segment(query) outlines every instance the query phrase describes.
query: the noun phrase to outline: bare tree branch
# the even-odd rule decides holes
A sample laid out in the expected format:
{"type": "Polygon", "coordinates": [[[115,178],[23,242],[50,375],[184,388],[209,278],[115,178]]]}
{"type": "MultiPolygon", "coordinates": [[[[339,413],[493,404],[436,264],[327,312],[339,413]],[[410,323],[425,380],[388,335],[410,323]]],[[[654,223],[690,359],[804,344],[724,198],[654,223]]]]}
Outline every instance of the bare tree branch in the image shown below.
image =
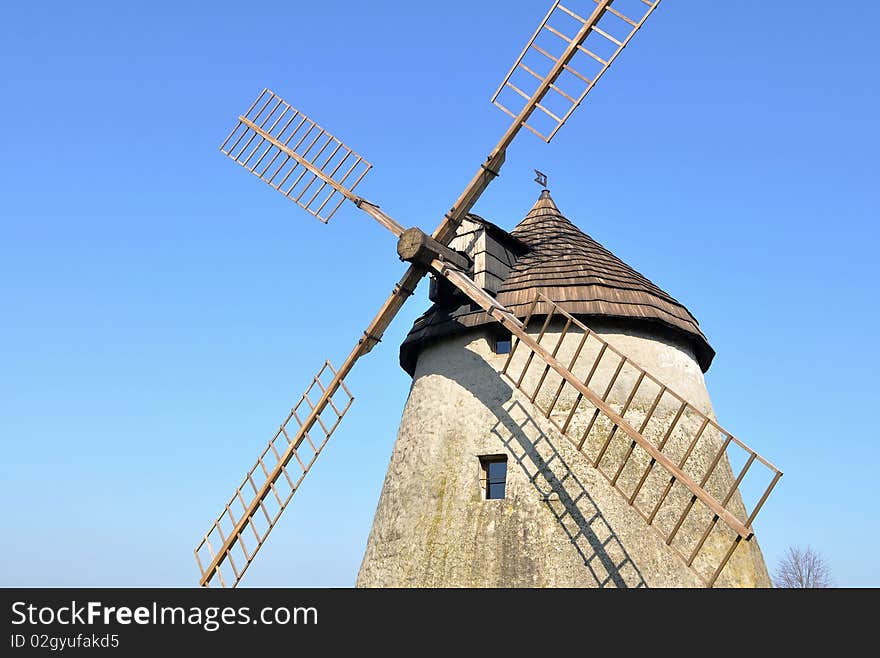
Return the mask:
{"type": "Polygon", "coordinates": [[[773,578],[774,585],[778,588],[826,588],[831,587],[830,569],[824,557],[809,546],[805,549],[793,546],[788,548],[785,555],[778,565],[773,578]]]}

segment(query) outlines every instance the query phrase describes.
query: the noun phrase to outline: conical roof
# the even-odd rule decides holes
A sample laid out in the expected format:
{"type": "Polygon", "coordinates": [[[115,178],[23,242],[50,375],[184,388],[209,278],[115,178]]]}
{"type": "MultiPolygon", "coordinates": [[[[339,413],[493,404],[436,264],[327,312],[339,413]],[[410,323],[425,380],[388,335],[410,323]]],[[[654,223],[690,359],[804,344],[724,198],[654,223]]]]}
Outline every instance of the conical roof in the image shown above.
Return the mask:
{"type": "MultiPolygon", "coordinates": [[[[692,314],[680,303],[579,229],[562,214],[545,189],[532,209],[510,234],[529,249],[520,257],[498,291],[497,300],[519,317],[525,316],[537,292],[541,292],[568,312],[583,318],[588,326],[590,317],[615,318],[650,327],[660,335],[682,338],[691,345],[703,371],[707,370],[714,356],[714,352],[692,314]]],[[[417,320],[401,347],[400,365],[412,375],[419,350],[440,337],[455,334],[473,327],[496,322],[476,305],[457,297],[451,304],[435,304],[417,320]]]]}

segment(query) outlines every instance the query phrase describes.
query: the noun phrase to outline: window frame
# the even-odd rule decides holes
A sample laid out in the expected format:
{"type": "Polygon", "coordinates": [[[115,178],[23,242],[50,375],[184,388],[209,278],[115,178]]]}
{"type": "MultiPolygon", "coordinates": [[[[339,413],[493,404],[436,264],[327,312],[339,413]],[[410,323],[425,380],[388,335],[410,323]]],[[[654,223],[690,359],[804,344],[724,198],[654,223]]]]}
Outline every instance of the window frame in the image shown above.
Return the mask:
{"type": "Polygon", "coordinates": [[[480,467],[480,483],[483,500],[504,500],[507,496],[508,455],[504,454],[490,454],[478,456],[480,467]],[[490,476],[491,465],[500,463],[504,465],[504,471],[499,481],[498,476],[490,476]],[[491,486],[499,484],[502,486],[502,496],[490,496],[491,486]]]}
{"type": "Polygon", "coordinates": [[[508,332],[503,333],[493,333],[490,343],[491,351],[497,356],[505,356],[509,355],[513,347],[512,333],[508,332]],[[499,349],[499,343],[507,343],[507,347],[506,351],[500,352],[499,349]]]}

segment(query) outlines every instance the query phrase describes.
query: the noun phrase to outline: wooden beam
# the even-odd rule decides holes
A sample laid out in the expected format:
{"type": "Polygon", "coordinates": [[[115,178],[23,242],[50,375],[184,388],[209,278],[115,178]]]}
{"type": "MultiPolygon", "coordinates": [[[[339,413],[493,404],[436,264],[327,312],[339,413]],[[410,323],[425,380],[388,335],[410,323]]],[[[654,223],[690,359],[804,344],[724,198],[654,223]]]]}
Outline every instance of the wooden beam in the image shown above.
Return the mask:
{"type": "Polygon", "coordinates": [[[425,266],[429,266],[436,259],[451,263],[462,270],[470,269],[470,262],[468,258],[427,235],[418,228],[414,227],[404,231],[399,237],[397,248],[397,252],[401,260],[425,266]]]}
{"type": "Polygon", "coordinates": [[[380,209],[378,205],[372,203],[362,198],[358,198],[355,202],[356,206],[368,214],[399,238],[404,232],[404,227],[380,209]]]}

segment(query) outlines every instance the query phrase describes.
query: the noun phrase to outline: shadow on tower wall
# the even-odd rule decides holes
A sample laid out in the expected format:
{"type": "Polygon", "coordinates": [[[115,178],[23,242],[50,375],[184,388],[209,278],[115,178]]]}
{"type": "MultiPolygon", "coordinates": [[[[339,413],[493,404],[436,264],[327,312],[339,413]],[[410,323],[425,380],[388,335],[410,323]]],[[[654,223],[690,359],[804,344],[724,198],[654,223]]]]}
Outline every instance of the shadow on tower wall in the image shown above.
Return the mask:
{"type": "Polygon", "coordinates": [[[548,437],[537,425],[526,408],[516,400],[501,408],[500,420],[491,430],[505,446],[538,492],[599,586],[620,588],[647,587],[640,571],[582,483],[548,437]],[[514,414],[524,417],[518,424],[514,419],[514,414]]]}
{"type": "Polygon", "coordinates": [[[458,377],[453,373],[446,374],[469,391],[491,411],[498,420],[491,431],[503,444],[537,491],[589,571],[599,587],[642,588],[648,587],[639,569],[581,481],[572,470],[550,438],[535,421],[531,411],[514,398],[512,388],[482,358],[476,357],[471,364],[466,377],[458,377]],[[491,393],[481,386],[471,386],[467,380],[494,381],[496,385],[491,387],[491,393]]]}

